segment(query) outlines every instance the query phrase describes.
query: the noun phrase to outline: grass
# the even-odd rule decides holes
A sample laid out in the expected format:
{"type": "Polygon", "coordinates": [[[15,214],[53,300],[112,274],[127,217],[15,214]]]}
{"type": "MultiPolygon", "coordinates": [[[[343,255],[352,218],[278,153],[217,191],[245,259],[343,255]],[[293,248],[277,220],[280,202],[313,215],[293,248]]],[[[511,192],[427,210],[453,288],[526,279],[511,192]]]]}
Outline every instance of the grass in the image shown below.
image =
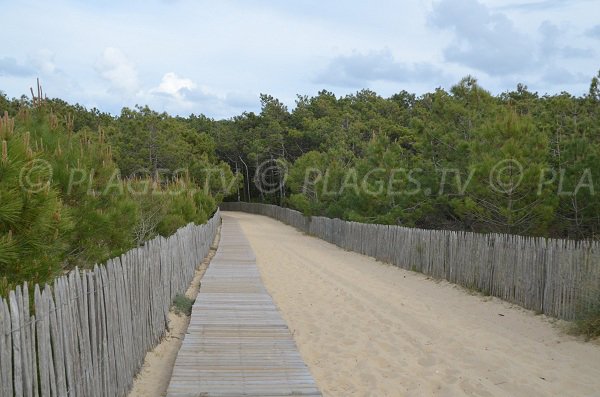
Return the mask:
{"type": "Polygon", "coordinates": [[[195,301],[194,299],[191,299],[186,296],[182,294],[177,294],[173,302],[172,308],[175,313],[179,315],[183,314],[190,317],[192,311],[192,307],[195,301]]]}

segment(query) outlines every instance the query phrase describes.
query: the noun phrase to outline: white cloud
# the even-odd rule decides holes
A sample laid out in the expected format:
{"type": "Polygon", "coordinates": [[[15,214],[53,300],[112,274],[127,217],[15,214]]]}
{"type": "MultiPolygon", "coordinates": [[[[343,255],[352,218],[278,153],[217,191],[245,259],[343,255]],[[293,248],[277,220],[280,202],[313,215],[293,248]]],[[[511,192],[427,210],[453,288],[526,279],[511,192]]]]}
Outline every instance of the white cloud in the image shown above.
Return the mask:
{"type": "Polygon", "coordinates": [[[417,80],[427,80],[439,82],[447,79],[444,73],[438,68],[427,62],[417,63],[407,63],[396,60],[391,51],[387,48],[380,51],[371,51],[367,53],[354,52],[349,55],[341,55],[334,57],[325,69],[316,77],[315,82],[345,87],[365,88],[370,83],[376,81],[399,82],[405,82],[417,80]]]}
{"type": "Polygon", "coordinates": [[[150,89],[145,96],[151,104],[156,105],[171,112],[178,113],[182,111],[186,112],[193,111],[200,112],[208,107],[212,108],[222,102],[223,97],[204,86],[198,86],[192,79],[180,76],[174,72],[169,72],[164,74],[158,86],[150,89]]]}
{"type": "Polygon", "coordinates": [[[600,39],[600,24],[598,24],[594,26],[593,27],[586,30],[586,34],[590,37],[598,39],[600,39]]]}
{"type": "Polygon", "coordinates": [[[573,73],[565,68],[561,67],[547,67],[542,77],[543,81],[550,82],[554,84],[568,84],[587,83],[592,78],[581,73],[573,73]]]}
{"type": "MultiPolygon", "coordinates": [[[[586,73],[582,73],[583,68],[572,67],[579,62],[587,62],[593,60],[595,53],[591,48],[585,48],[585,41],[573,41],[573,27],[568,24],[561,24],[545,19],[539,23],[517,24],[510,15],[487,6],[483,0],[440,0],[434,3],[429,20],[432,25],[444,31],[452,32],[452,42],[443,50],[444,60],[477,71],[484,72],[499,86],[503,86],[503,81],[517,79],[528,84],[536,84],[547,92],[552,88],[561,87],[562,89],[585,85],[586,73]]],[[[565,6],[560,1],[554,0],[528,3],[530,7],[553,8],[565,6]]]]}
{"type": "Polygon", "coordinates": [[[111,47],[106,47],[96,65],[96,70],[102,78],[109,82],[111,86],[110,88],[127,94],[134,94],[139,91],[140,85],[138,75],[135,65],[122,51],[117,48],[111,47]]]}
{"type": "Polygon", "coordinates": [[[168,72],[163,77],[158,87],[154,88],[150,92],[154,94],[165,95],[170,96],[179,101],[182,101],[186,100],[186,96],[197,88],[197,85],[191,79],[179,77],[175,72],[168,72]]]}
{"type": "Polygon", "coordinates": [[[43,49],[36,52],[31,58],[31,62],[40,73],[44,75],[52,75],[59,71],[55,62],[55,54],[51,51],[47,49],[43,49]]]}
{"type": "Polygon", "coordinates": [[[27,65],[22,64],[14,58],[10,57],[4,57],[0,59],[0,75],[13,76],[22,77],[26,77],[34,75],[35,71],[34,69],[27,65]]]}
{"type": "Polygon", "coordinates": [[[38,75],[48,94],[88,106],[97,105],[108,112],[119,113],[121,107],[148,104],[157,110],[185,114],[202,112],[214,117],[230,117],[242,112],[259,110],[258,92],[268,92],[293,107],[296,94],[314,95],[323,87],[341,96],[357,88],[369,88],[386,97],[404,89],[420,94],[453,83],[466,74],[475,74],[485,88],[497,94],[513,87],[505,82],[522,82],[543,92],[553,93],[565,90],[577,95],[588,91],[590,81],[580,82],[579,75],[593,77],[598,71],[598,0],[420,0],[362,2],[349,0],[278,2],[263,0],[224,2],[196,2],[189,0],[167,0],[142,2],[92,2],[28,0],[5,2],[3,12],[11,17],[3,20],[0,30],[20,39],[4,41],[0,58],[0,88],[10,96],[26,94],[38,75]],[[56,20],[70,20],[68,24],[57,24],[56,20]]]}
{"type": "Polygon", "coordinates": [[[454,32],[454,40],[451,45],[444,49],[444,58],[448,61],[465,65],[492,75],[503,75],[527,71],[536,65],[536,60],[532,56],[536,50],[535,44],[528,35],[518,29],[510,18],[503,13],[493,12],[478,0],[443,0],[436,3],[430,16],[430,21],[434,26],[443,30],[448,30],[454,32]]]}
{"type": "Polygon", "coordinates": [[[180,76],[174,72],[164,73],[159,85],[145,92],[140,92],[138,96],[148,102],[151,106],[166,110],[174,114],[202,113],[218,117],[229,117],[234,114],[239,114],[244,111],[253,110],[258,107],[258,95],[247,91],[235,91],[221,92],[210,87],[198,84],[191,79],[180,76]]]}
{"type": "Polygon", "coordinates": [[[224,102],[229,106],[234,108],[238,108],[246,110],[252,110],[258,106],[259,102],[259,95],[248,91],[243,92],[235,91],[226,94],[224,102]]]}

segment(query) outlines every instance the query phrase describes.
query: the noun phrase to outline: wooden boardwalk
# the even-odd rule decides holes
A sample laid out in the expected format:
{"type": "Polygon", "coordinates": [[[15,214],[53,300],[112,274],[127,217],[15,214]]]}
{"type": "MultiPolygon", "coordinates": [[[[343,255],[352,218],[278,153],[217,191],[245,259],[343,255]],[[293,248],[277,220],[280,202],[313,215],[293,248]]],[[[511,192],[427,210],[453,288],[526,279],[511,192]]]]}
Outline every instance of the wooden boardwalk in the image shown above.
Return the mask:
{"type": "Polygon", "coordinates": [[[256,264],[254,253],[236,220],[224,215],[219,248],[203,278],[200,292],[194,305],[189,328],[177,357],[171,381],[167,393],[168,397],[253,396],[317,396],[321,395],[307,367],[300,356],[288,327],[281,317],[271,297],[263,286],[256,264]]]}

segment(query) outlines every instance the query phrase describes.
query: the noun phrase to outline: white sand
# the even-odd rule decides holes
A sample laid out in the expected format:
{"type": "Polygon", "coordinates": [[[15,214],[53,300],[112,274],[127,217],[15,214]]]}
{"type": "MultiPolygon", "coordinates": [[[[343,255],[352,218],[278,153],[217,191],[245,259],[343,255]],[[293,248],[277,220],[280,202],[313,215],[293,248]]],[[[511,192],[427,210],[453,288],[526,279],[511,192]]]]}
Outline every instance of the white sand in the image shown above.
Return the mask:
{"type": "Polygon", "coordinates": [[[501,301],[476,295],[445,282],[437,282],[422,275],[400,269],[361,255],[345,251],[316,238],[306,236],[290,227],[266,217],[234,212],[224,212],[239,220],[255,252],[264,282],[293,333],[299,349],[325,396],[600,396],[600,344],[586,343],[562,333],[550,320],[501,301]]]}

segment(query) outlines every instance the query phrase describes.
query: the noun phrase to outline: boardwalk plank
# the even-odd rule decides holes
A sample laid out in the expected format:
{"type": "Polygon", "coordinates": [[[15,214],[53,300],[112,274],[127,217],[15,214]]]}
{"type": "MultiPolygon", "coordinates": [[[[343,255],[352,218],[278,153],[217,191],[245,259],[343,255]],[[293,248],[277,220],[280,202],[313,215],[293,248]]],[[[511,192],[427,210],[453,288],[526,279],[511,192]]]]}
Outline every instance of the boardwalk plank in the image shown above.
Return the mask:
{"type": "Polygon", "coordinates": [[[202,280],[202,287],[194,305],[188,331],[176,360],[172,378],[167,393],[168,397],[227,396],[317,396],[321,395],[306,365],[300,355],[289,330],[279,313],[271,297],[265,289],[255,262],[255,256],[239,225],[234,219],[224,217],[219,248],[202,280]]]}

